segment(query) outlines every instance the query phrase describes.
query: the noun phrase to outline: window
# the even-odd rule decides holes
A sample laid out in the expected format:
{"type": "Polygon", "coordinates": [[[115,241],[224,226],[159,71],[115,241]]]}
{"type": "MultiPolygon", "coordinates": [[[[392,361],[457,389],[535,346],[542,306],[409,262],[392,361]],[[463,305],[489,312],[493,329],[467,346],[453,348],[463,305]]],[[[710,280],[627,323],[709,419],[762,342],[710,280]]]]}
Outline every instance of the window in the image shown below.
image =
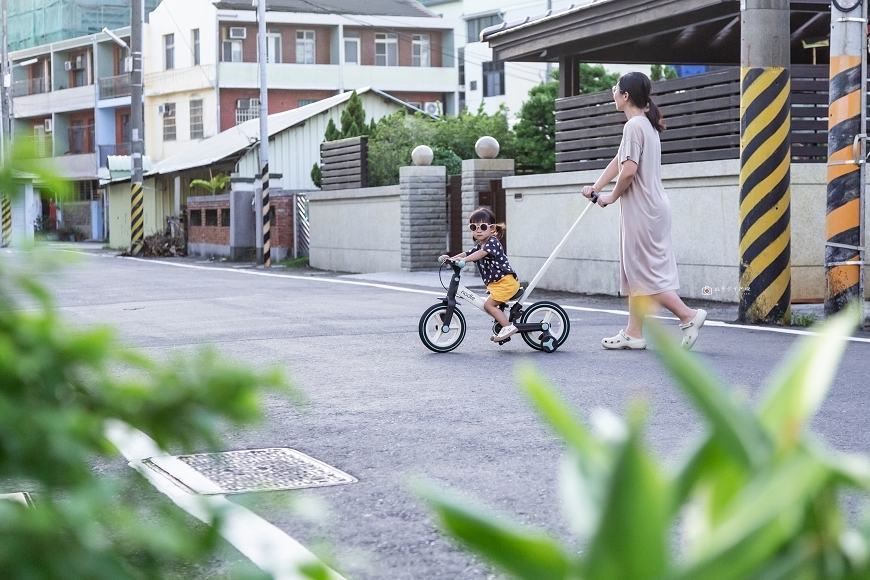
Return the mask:
{"type": "Polygon", "coordinates": [[[360,42],[359,33],[354,31],[345,31],[344,36],[344,62],[347,64],[360,65],[360,42]]]}
{"type": "Polygon", "coordinates": [[[81,120],[76,120],[71,123],[69,130],[69,150],[71,154],[76,154],[91,153],[94,140],[94,126],[93,121],[81,120]]]}
{"type": "Polygon", "coordinates": [[[229,208],[221,208],[220,215],[221,218],[220,223],[221,227],[230,227],[230,221],[231,217],[229,208]]]}
{"type": "Polygon", "coordinates": [[[34,150],[36,156],[41,158],[46,157],[46,153],[48,149],[47,145],[50,146],[50,142],[46,142],[45,124],[43,122],[33,126],[34,150]]]}
{"type": "Polygon", "coordinates": [[[170,70],[175,68],[174,63],[174,51],[175,47],[174,34],[168,34],[164,36],[165,67],[165,70],[170,70]]]}
{"type": "Polygon", "coordinates": [[[469,90],[471,91],[475,91],[477,90],[478,82],[476,81],[470,81],[469,86],[469,90]]]}
{"type": "Polygon", "coordinates": [[[458,63],[459,81],[459,86],[465,85],[465,60],[464,47],[457,50],[458,63]]]}
{"type": "Polygon", "coordinates": [[[315,32],[310,30],[298,30],[296,33],[296,64],[315,64],[315,32]]]}
{"type": "Polygon", "coordinates": [[[164,105],[163,126],[163,141],[176,141],[176,108],[174,103],[167,103],[164,105]]]}
{"type": "Polygon", "coordinates": [[[398,66],[398,45],[397,34],[391,33],[375,33],[375,62],[376,66],[398,66]]]}
{"type": "Polygon", "coordinates": [[[190,226],[197,227],[202,226],[202,210],[190,210],[190,226]]]}
{"type": "Polygon", "coordinates": [[[204,137],[203,122],[203,99],[195,99],[190,101],[190,139],[200,139],[204,137]]]}
{"type": "Polygon", "coordinates": [[[282,45],[281,34],[280,30],[267,30],[267,37],[266,41],[267,47],[267,63],[280,63],[281,61],[282,45]]]}
{"type": "Polygon", "coordinates": [[[490,14],[492,15],[483,16],[467,20],[467,43],[480,42],[480,32],[486,28],[494,25],[501,24],[503,20],[500,14],[490,14]]]}
{"type": "Polygon", "coordinates": [[[485,97],[505,95],[505,88],[504,84],[505,80],[504,61],[498,61],[496,62],[485,62],[482,64],[483,74],[483,96],[485,97]]]}
{"type": "Polygon", "coordinates": [[[218,218],[217,209],[205,209],[205,226],[210,227],[218,226],[218,218]]]}
{"type": "Polygon", "coordinates": [[[201,64],[200,41],[200,29],[193,29],[191,32],[191,44],[193,56],[193,65],[197,66],[201,64]]]}
{"type": "Polygon", "coordinates": [[[299,99],[298,103],[298,107],[302,107],[317,102],[317,100],[315,99],[299,99]]]}
{"type": "Polygon", "coordinates": [[[430,67],[430,36],[426,34],[415,35],[417,34],[412,35],[412,66],[419,67],[430,67]]]}
{"type": "Polygon", "coordinates": [[[248,99],[238,99],[236,102],[236,123],[237,125],[250,120],[259,118],[260,114],[260,103],[259,99],[252,98],[248,99]]]}
{"type": "Polygon", "coordinates": [[[88,85],[88,68],[89,60],[88,53],[80,53],[70,57],[71,68],[70,87],[80,87],[88,85]]]}
{"type": "Polygon", "coordinates": [[[222,62],[243,62],[243,41],[240,39],[235,39],[225,38],[222,43],[222,62]]]}

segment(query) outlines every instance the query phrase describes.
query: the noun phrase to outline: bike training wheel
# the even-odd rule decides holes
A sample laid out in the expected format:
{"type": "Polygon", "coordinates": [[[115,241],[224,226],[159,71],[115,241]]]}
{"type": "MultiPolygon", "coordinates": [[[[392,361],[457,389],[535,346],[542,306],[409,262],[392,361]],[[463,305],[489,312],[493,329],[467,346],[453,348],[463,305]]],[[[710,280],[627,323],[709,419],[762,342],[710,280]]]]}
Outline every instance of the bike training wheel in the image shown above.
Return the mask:
{"type": "Polygon", "coordinates": [[[549,325],[549,333],[555,340],[553,349],[546,347],[543,343],[543,332],[522,333],[523,340],[532,348],[539,351],[552,352],[564,343],[568,336],[570,329],[570,323],[567,313],[557,304],[547,301],[542,301],[531,304],[524,313],[521,320],[522,323],[545,323],[549,325]]]}
{"type": "Polygon", "coordinates": [[[442,353],[454,350],[464,339],[466,332],[466,324],[464,316],[459,309],[455,309],[448,332],[443,332],[443,317],[447,307],[442,304],[436,304],[427,309],[421,317],[419,325],[419,336],[424,345],[432,351],[442,353]]]}

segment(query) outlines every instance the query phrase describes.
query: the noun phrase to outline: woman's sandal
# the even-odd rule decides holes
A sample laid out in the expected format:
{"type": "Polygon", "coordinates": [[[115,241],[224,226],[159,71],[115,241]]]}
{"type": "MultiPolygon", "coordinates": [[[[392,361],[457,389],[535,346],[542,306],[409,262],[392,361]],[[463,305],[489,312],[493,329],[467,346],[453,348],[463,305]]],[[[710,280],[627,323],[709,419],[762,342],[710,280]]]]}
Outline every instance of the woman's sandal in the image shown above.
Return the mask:
{"type": "Polygon", "coordinates": [[[702,309],[698,309],[696,314],[692,321],[679,325],[685,335],[680,345],[686,350],[690,350],[696,342],[700,328],[704,325],[707,315],[706,311],[702,309]]]}
{"type": "Polygon", "coordinates": [[[618,349],[626,349],[639,350],[646,349],[647,345],[647,341],[642,338],[633,338],[626,334],[624,330],[620,330],[616,336],[602,339],[601,343],[604,348],[613,350],[618,349]]]}

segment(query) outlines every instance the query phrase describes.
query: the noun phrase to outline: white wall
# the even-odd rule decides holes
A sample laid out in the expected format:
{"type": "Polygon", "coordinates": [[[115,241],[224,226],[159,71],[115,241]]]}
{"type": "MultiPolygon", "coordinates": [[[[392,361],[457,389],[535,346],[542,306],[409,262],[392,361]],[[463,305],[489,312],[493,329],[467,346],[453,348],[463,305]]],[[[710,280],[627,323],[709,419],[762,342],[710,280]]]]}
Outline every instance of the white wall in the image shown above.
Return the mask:
{"type": "Polygon", "coordinates": [[[400,188],[396,186],[373,188],[312,192],[308,194],[310,232],[309,259],[311,267],[333,271],[361,273],[401,271],[400,188]]]}
{"type": "MultiPolygon", "coordinates": [[[[662,166],[663,182],[672,205],[672,231],[681,286],[679,295],[736,303],[739,274],[739,159],[662,166]],[[713,289],[712,295],[703,295],[705,285],[713,289]]],[[[595,170],[544,175],[505,178],[509,240],[508,254],[522,281],[531,279],[588,203],[579,193],[582,186],[592,184],[601,172],[595,170]]],[[[541,288],[584,293],[619,294],[619,256],[618,251],[619,207],[593,207],[541,282],[541,288]]],[[[825,289],[824,265],[826,177],[824,164],[792,164],[791,169],[791,264],[793,300],[823,300],[825,289]]]]}

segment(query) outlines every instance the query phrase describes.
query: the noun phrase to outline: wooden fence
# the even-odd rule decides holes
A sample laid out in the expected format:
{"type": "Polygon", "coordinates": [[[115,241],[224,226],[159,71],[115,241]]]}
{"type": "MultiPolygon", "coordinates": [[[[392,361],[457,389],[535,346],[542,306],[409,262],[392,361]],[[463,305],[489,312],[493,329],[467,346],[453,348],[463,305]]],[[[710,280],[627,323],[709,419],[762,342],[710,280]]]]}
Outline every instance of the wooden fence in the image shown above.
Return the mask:
{"type": "MultiPolygon", "coordinates": [[[[664,116],[667,129],[662,135],[662,163],[667,164],[739,158],[740,136],[740,69],[734,68],[690,77],[654,82],[652,97],[664,116]]],[[[558,99],[556,103],[556,168],[558,172],[605,168],[616,154],[626,116],[615,110],[610,91],[558,99]]],[[[791,138],[793,162],[825,162],[827,158],[828,65],[792,65],[791,70],[791,138]]]]}
{"type": "Polygon", "coordinates": [[[367,187],[367,176],[368,172],[367,161],[367,137],[363,136],[322,143],[320,152],[322,177],[321,190],[329,190],[363,188],[367,187]]]}

